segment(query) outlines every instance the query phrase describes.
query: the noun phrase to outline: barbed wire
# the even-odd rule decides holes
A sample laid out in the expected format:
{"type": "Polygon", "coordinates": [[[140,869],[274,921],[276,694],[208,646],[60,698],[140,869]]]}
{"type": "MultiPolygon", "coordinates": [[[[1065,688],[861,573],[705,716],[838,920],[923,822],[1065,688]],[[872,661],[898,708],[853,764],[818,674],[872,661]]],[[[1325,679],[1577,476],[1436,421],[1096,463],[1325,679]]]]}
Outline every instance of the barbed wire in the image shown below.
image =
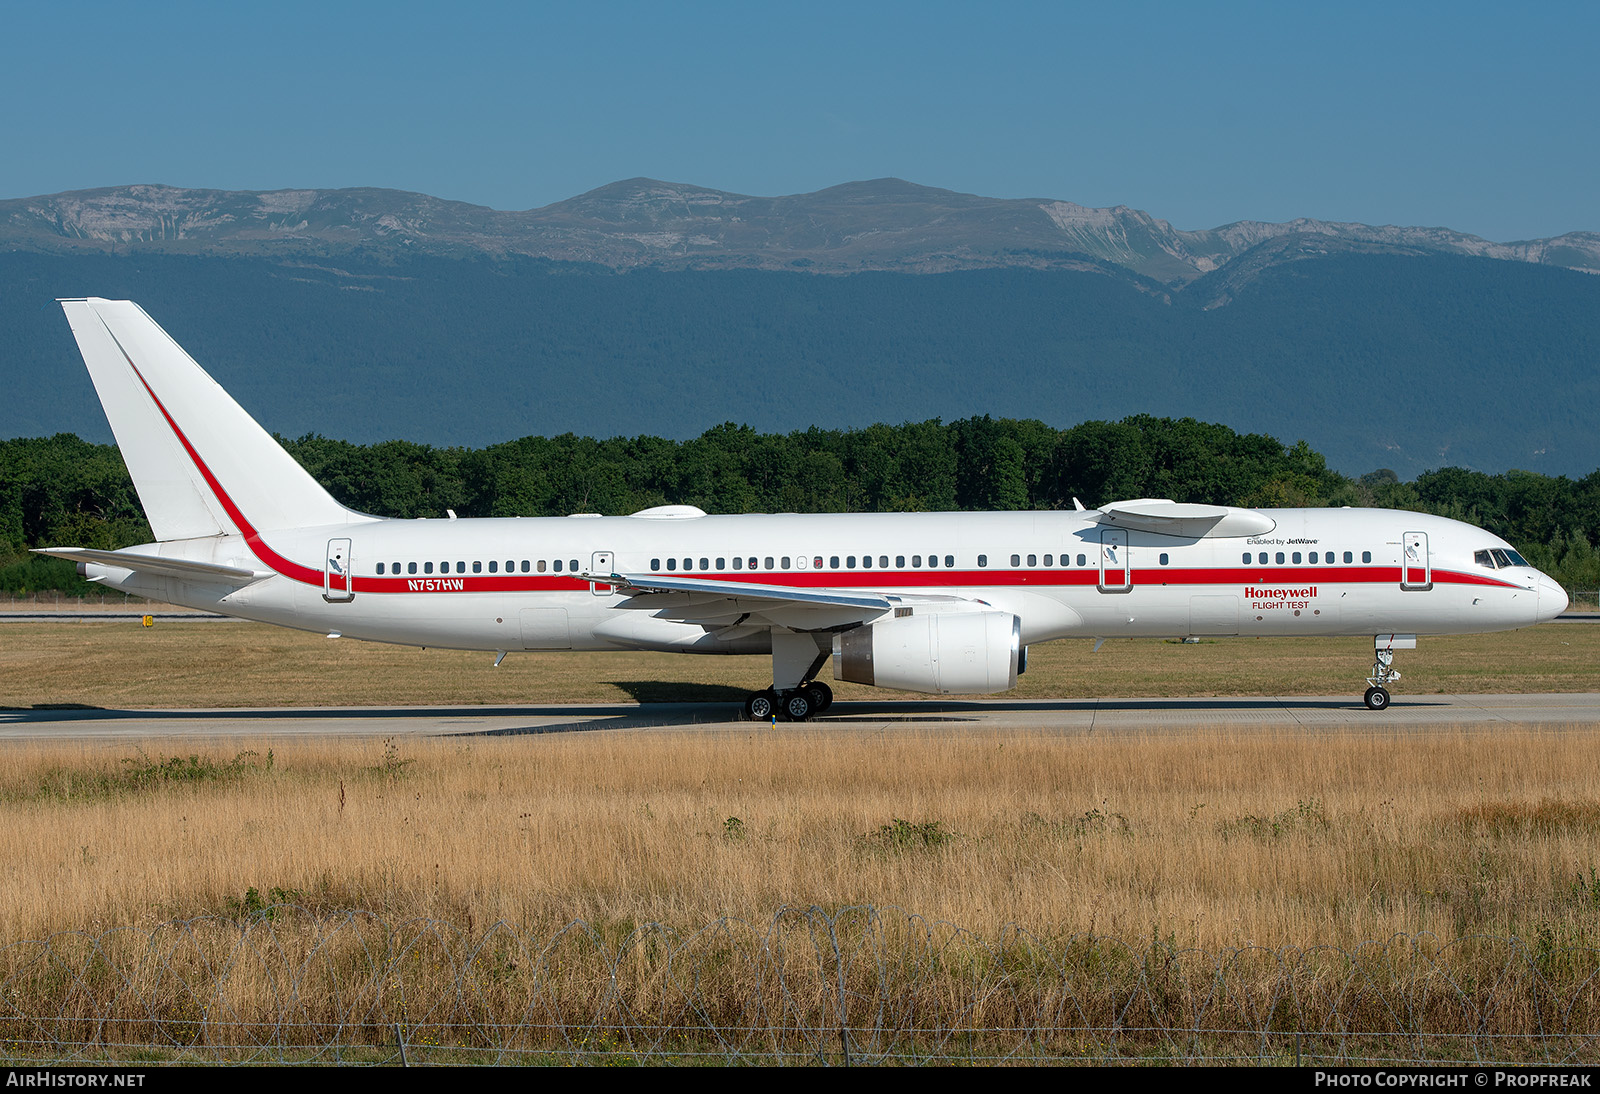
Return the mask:
{"type": "Polygon", "coordinates": [[[733,1063],[1130,1062],[1380,1065],[1594,1064],[1600,1057],[1600,950],[1560,944],[1545,930],[1535,938],[1401,935],[1356,946],[1192,948],[1158,938],[1136,941],[1086,933],[1048,939],[1011,924],[990,937],[890,907],[783,907],[762,924],[727,916],[687,933],[656,923],[577,921],[541,935],[501,922],[479,932],[437,919],[386,920],[370,912],[278,904],[235,915],[175,920],[152,927],[64,933],[0,948],[0,1055],[11,1064],[186,1063],[510,1064],[621,1061],[661,1064],[733,1063]]]}

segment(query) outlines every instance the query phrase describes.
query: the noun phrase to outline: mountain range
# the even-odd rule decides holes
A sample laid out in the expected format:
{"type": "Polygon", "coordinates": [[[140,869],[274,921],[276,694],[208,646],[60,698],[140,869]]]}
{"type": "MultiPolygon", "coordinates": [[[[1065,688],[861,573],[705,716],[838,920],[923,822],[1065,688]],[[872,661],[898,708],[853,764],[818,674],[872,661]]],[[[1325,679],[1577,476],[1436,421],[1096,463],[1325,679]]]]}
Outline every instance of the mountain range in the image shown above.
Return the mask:
{"type": "Polygon", "coordinates": [[[70,431],[100,441],[110,436],[54,298],[91,295],[136,299],[269,428],[282,434],[479,446],[533,434],[693,436],[729,420],[773,432],[980,416],[1036,418],[1056,427],[1139,414],[1196,418],[1309,444],[1350,475],[1387,467],[1406,477],[1443,465],[1585,476],[1599,467],[1600,323],[1600,234],[1576,231],[1551,239],[1499,244],[1443,228],[1377,227],[1312,220],[1240,223],[1189,233],[1138,210],[971,196],[885,178],[771,199],[636,178],[529,212],[508,212],[387,189],[227,191],[131,186],[0,201],[0,437],[70,431]]]}
{"type": "Polygon", "coordinates": [[[873,271],[931,273],[1000,268],[1125,270],[1166,288],[1178,288],[1250,256],[1250,267],[1340,251],[1485,257],[1600,272],[1600,233],[1576,231],[1548,239],[1498,243],[1445,228],[1378,226],[1307,219],[1278,223],[1242,221],[1203,231],[1176,230],[1166,221],[1124,206],[1093,208],[1062,200],[989,198],[888,179],[849,183],[806,194],[763,198],[641,178],[614,183],[542,208],[512,212],[385,188],[225,191],[137,185],[0,201],[0,246],[60,250],[122,247],[191,254],[324,255],[350,251],[534,257],[613,268],[798,270],[829,275],[873,271]]]}

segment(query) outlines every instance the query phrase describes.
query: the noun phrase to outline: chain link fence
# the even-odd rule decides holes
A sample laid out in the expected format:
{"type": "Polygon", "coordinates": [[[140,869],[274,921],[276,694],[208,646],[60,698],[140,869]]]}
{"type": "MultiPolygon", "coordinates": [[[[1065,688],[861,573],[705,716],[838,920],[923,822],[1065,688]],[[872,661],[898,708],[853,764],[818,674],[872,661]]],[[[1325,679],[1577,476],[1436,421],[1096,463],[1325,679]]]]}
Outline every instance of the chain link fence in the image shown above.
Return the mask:
{"type": "Polygon", "coordinates": [[[498,922],[484,930],[428,919],[390,923],[370,913],[274,905],[218,916],[15,943],[0,950],[0,1051],[8,1064],[210,1063],[487,1064],[636,1062],[654,1064],[1114,1063],[1118,1062],[1382,1065],[1595,1064],[1600,1051],[1600,950],[1537,939],[1399,936],[1354,947],[1194,949],[1157,938],[1137,941],[1087,934],[1045,939],[1013,924],[989,937],[890,908],[783,908],[764,924],[725,917],[688,933],[657,924],[577,922],[541,935],[498,922]]]}

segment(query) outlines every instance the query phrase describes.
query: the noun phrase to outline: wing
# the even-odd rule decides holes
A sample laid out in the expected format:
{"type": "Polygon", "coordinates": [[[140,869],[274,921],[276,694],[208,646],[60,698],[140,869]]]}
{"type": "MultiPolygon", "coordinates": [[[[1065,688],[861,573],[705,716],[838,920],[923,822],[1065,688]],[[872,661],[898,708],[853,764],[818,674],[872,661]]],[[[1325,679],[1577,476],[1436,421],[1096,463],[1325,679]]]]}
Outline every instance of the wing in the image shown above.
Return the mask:
{"type": "Polygon", "coordinates": [[[646,574],[581,574],[580,579],[610,585],[628,598],[618,608],[650,611],[661,618],[699,624],[709,628],[774,626],[802,632],[836,629],[868,622],[908,604],[957,601],[962,598],[920,595],[911,597],[856,590],[810,589],[746,582],[646,574]]]}
{"type": "Polygon", "coordinates": [[[1233,507],[1174,502],[1166,499],[1136,499],[1105,505],[1089,518],[1102,525],[1135,529],[1160,534],[1189,538],[1224,538],[1265,535],[1275,528],[1276,520],[1256,510],[1233,507]]]}

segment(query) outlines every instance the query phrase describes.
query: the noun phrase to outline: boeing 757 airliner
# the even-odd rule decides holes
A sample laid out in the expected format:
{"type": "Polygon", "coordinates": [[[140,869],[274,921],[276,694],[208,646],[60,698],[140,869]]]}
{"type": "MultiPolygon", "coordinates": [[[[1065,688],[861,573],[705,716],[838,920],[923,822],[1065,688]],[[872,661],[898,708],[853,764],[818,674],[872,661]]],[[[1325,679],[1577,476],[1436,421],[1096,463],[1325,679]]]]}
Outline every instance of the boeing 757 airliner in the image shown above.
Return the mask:
{"type": "Polygon", "coordinates": [[[1394,650],[1414,648],[1417,636],[1511,630],[1554,618],[1569,602],[1562,588],[1493,535],[1461,522],[1413,513],[1364,509],[1249,509],[1144,498],[1073,511],[993,513],[709,515],[690,505],[667,505],[624,516],[396,520],[355,512],[338,503],[135,303],[92,298],[61,301],[157,540],[119,551],[52,546],[42,553],[75,560],[86,578],[129,593],[288,627],[389,643],[486,650],[652,650],[707,654],[771,654],[772,683],[747,697],[747,716],[801,721],[831,705],[831,688],[816,678],[831,656],[834,679],[925,693],[994,693],[1014,687],[1030,644],[1066,638],[1226,635],[1363,635],[1376,639],[1365,704],[1380,711],[1390,702],[1394,650]]]}

